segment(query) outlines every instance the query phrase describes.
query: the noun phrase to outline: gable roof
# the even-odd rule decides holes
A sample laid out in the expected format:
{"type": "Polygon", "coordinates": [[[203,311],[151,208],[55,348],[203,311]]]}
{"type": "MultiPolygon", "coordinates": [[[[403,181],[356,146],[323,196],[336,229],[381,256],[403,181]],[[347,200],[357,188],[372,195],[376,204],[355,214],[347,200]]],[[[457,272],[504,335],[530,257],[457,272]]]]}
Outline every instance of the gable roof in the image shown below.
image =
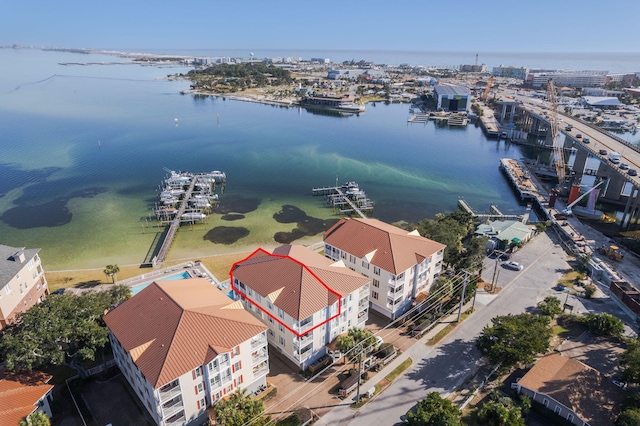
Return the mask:
{"type": "Polygon", "coordinates": [[[53,385],[46,384],[52,377],[44,373],[34,371],[17,373],[7,371],[4,367],[0,367],[0,419],[2,419],[2,424],[13,425],[17,425],[22,420],[37,409],[37,402],[53,389],[53,385]]]}
{"type": "Polygon", "coordinates": [[[267,327],[205,279],[197,278],[155,282],[104,316],[104,321],[126,351],[130,353],[133,360],[147,380],[155,389],[212,360],[220,353],[230,352],[234,347],[265,331],[267,327]]]}
{"type": "Polygon", "coordinates": [[[398,274],[434,255],[447,246],[421,236],[416,231],[410,232],[375,219],[343,218],[323,234],[323,240],[327,243],[360,258],[370,255],[369,263],[394,274],[398,274]]]}
{"type": "Polygon", "coordinates": [[[593,425],[613,424],[618,416],[623,396],[622,390],[613,384],[611,380],[596,370],[577,360],[554,353],[541,358],[522,378],[518,383],[522,387],[547,395],[572,410],[583,420],[593,425]]]}
{"type": "Polygon", "coordinates": [[[231,270],[232,280],[236,278],[264,298],[268,298],[273,304],[298,321],[305,319],[339,300],[344,295],[353,292],[370,282],[367,278],[302,246],[284,245],[274,249],[273,255],[262,249],[258,249],[247,258],[235,264],[231,270]]]}

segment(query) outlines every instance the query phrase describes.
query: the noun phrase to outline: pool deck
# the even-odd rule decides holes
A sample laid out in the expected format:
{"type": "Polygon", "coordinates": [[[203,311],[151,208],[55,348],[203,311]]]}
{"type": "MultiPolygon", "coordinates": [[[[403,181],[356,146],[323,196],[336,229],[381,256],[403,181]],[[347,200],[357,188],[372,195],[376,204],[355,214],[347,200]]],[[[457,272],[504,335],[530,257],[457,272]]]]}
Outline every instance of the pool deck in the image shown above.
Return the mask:
{"type": "MultiPolygon", "coordinates": [[[[167,268],[155,270],[151,270],[147,273],[142,274],[138,276],[122,280],[118,280],[115,284],[121,285],[125,285],[132,288],[142,284],[148,283],[174,275],[177,275],[184,272],[188,272],[193,278],[205,278],[218,288],[224,291],[230,288],[228,280],[220,282],[201,262],[186,262],[181,264],[175,265],[167,268]]],[[[107,290],[113,287],[113,284],[104,284],[87,288],[68,288],[65,290],[76,294],[80,294],[86,291],[100,291],[107,290]]]]}

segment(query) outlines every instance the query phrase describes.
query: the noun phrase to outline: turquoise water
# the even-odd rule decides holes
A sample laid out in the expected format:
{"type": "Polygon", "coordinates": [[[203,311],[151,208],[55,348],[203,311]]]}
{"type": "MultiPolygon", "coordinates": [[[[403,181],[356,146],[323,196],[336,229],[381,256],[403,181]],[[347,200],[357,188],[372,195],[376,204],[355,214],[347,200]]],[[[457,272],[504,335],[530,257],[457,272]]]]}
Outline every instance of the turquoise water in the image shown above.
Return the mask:
{"type": "Polygon", "coordinates": [[[164,277],[131,287],[132,296],[137,294],[149,285],[154,281],[162,281],[175,280],[188,279],[192,276],[186,271],[179,274],[175,274],[170,276],[164,277]]]}
{"type": "Polygon", "coordinates": [[[304,230],[296,242],[320,241],[321,231],[337,218],[321,199],[311,196],[311,188],[346,181],[357,181],[375,203],[374,217],[389,222],[413,222],[455,209],[458,198],[463,198],[480,213],[494,203],[505,213],[524,212],[498,168],[500,157],[522,157],[519,147],[485,137],[479,128],[450,129],[433,124],[407,124],[408,104],[368,104],[366,112],[358,116],[340,117],[313,114],[303,109],[293,109],[207,97],[202,98],[180,95],[189,82],[160,80],[163,76],[187,70],[125,65],[93,66],[62,66],[59,62],[115,61],[113,57],[53,52],[0,49],[3,76],[0,82],[0,243],[15,246],[40,247],[44,266],[50,270],[142,263],[158,231],[147,220],[158,195],[156,191],[167,169],[197,171],[224,170],[228,178],[221,204],[228,204],[202,224],[182,227],[172,246],[169,259],[180,259],[277,246],[276,235],[291,232],[299,226],[304,230]],[[283,207],[295,217],[284,221],[283,207]]]}

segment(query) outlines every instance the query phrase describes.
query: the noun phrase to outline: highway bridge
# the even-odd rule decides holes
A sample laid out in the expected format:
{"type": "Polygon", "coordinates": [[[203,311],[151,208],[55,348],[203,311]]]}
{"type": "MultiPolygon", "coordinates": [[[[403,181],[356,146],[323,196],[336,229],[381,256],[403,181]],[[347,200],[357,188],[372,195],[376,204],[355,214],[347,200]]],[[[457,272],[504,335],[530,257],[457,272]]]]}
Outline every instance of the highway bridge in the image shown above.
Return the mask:
{"type": "MultiPolygon", "coordinates": [[[[640,148],[589,123],[584,122],[574,117],[563,114],[558,110],[558,116],[562,121],[558,129],[565,135],[564,147],[569,148],[573,146],[578,149],[573,166],[573,170],[579,179],[584,175],[594,175],[599,178],[606,178],[607,182],[602,194],[606,201],[620,204],[625,207],[621,223],[621,229],[628,229],[629,225],[637,217],[640,206],[640,176],[629,175],[629,170],[633,169],[640,172],[640,148]],[[607,153],[615,151],[621,154],[620,163],[615,164],[608,160],[608,154],[601,154],[605,149],[607,153]],[[600,164],[597,170],[587,168],[587,157],[600,159],[600,164]],[[618,166],[625,162],[630,169],[622,169],[618,166]],[[573,126],[571,131],[566,130],[568,125],[573,126]],[[579,133],[582,137],[578,138],[579,133]]],[[[542,100],[518,96],[514,99],[519,102],[516,122],[526,130],[536,132],[542,129],[550,127],[551,116],[542,100]]],[[[548,136],[546,144],[551,146],[552,142],[548,136]]]]}

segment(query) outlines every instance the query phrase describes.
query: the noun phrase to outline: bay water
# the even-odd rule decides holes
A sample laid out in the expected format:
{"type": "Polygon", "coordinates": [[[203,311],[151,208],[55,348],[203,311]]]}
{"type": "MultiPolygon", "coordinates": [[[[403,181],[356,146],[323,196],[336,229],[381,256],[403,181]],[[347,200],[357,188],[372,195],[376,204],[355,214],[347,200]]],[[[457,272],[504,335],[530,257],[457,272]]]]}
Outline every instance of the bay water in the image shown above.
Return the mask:
{"type": "Polygon", "coordinates": [[[285,108],[213,97],[196,97],[179,93],[189,87],[189,81],[168,81],[166,75],[186,72],[187,68],[128,65],[61,65],[71,63],[111,63],[125,61],[112,56],[20,49],[0,49],[0,244],[43,248],[40,254],[46,269],[53,270],[142,263],[160,230],[149,219],[166,169],[196,172],[219,170],[226,172],[227,181],[220,207],[202,224],[182,227],[171,249],[169,259],[189,258],[275,246],[284,240],[302,243],[321,241],[321,231],[339,217],[320,198],[311,196],[311,188],[355,180],[376,204],[372,216],[387,222],[413,222],[456,209],[457,199],[463,198],[479,212],[486,211],[494,203],[505,213],[520,213],[525,210],[498,169],[500,157],[520,158],[523,154],[518,146],[486,138],[478,127],[450,128],[434,124],[408,124],[409,104],[368,104],[366,113],[348,116],[317,114],[298,108],[285,108]]]}

